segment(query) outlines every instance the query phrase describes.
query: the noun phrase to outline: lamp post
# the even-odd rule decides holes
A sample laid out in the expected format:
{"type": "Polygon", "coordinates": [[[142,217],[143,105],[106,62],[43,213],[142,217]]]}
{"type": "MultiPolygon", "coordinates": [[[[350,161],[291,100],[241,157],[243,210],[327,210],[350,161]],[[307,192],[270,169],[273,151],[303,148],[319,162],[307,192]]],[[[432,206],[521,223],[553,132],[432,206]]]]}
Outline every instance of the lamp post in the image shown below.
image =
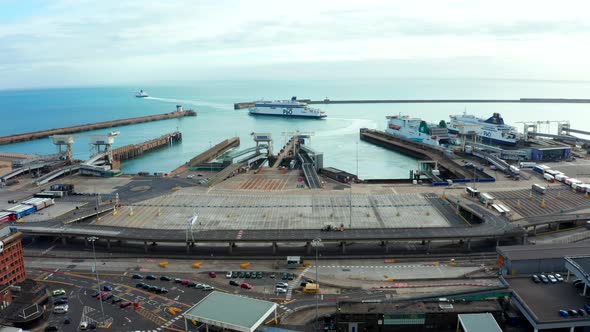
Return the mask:
{"type": "Polygon", "coordinates": [[[349,181],[349,187],[350,185],[349,192],[349,229],[353,228],[352,227],[352,184],[353,180],[352,177],[349,181]]]}
{"type": "Polygon", "coordinates": [[[316,238],[312,240],[312,244],[316,249],[315,271],[316,296],[316,311],[315,324],[319,323],[318,322],[318,317],[319,297],[319,289],[318,268],[318,249],[321,245],[322,247],[322,242],[321,238],[316,238]]]}
{"type": "MultiPolygon", "coordinates": [[[[101,292],[100,282],[99,277],[95,252],[95,241],[98,240],[98,237],[93,236],[88,238],[88,239],[92,244],[94,263],[94,271],[96,275],[96,276],[98,291],[101,292]]],[[[104,312],[103,303],[102,299],[99,299],[101,310],[101,320],[102,318],[101,324],[104,324],[104,312]]]]}

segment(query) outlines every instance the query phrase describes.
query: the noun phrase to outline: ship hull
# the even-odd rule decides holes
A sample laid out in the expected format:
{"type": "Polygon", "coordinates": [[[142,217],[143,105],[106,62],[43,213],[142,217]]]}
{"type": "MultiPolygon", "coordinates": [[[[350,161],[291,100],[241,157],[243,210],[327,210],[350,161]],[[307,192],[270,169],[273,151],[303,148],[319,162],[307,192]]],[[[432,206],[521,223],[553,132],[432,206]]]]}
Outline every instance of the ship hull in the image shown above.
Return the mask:
{"type": "MultiPolygon", "coordinates": [[[[490,143],[507,146],[516,146],[518,141],[514,140],[504,140],[486,136],[481,135],[480,137],[482,142],[485,143],[490,143]]],[[[462,133],[458,130],[450,128],[448,128],[449,133],[454,134],[460,134],[462,133]]]]}
{"type": "Polygon", "coordinates": [[[323,119],[327,117],[325,114],[317,116],[315,115],[305,115],[293,114],[289,115],[285,114],[265,113],[253,112],[249,112],[250,115],[255,116],[268,116],[275,117],[294,118],[298,118],[319,119],[323,119]]]}

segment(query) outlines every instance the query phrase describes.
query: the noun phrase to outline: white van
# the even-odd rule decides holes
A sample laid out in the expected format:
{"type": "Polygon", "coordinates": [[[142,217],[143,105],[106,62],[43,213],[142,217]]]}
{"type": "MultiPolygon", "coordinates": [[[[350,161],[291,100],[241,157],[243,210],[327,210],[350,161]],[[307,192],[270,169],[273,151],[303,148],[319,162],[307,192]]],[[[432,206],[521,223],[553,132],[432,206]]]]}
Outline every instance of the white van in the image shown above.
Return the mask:
{"type": "Polygon", "coordinates": [[[61,314],[69,312],[68,311],[69,307],[66,303],[66,305],[62,305],[54,307],[53,312],[57,314],[61,314]]]}

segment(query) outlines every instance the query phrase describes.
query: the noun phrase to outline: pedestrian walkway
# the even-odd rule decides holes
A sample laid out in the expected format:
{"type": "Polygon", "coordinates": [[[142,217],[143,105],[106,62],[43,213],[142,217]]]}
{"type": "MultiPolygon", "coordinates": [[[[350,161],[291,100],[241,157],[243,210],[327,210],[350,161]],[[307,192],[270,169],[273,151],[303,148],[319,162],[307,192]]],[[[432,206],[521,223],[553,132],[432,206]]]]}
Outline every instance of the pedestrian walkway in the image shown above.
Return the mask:
{"type": "Polygon", "coordinates": [[[299,273],[295,279],[289,282],[289,286],[288,287],[285,301],[287,301],[291,300],[293,289],[295,287],[300,284],[300,281],[303,276],[310,268],[310,266],[308,266],[300,273],[299,273]]]}

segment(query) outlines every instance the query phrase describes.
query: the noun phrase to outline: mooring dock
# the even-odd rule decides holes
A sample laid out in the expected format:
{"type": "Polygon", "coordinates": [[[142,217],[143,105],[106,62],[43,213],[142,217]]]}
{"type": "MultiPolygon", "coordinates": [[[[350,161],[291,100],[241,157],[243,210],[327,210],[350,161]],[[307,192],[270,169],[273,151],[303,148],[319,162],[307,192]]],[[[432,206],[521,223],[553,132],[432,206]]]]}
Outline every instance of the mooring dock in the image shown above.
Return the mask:
{"type": "Polygon", "coordinates": [[[177,106],[177,111],[168,113],[138,117],[107,121],[81,125],[32,132],[0,137],[0,145],[9,144],[37,139],[44,138],[54,135],[61,135],[107,128],[136,124],[140,123],[164,120],[189,116],[196,116],[196,112],[192,110],[182,110],[182,108],[177,106]]]}
{"type": "Polygon", "coordinates": [[[445,159],[440,151],[430,148],[426,145],[416,142],[412,142],[388,135],[381,131],[364,128],[360,128],[360,139],[388,149],[401,152],[417,159],[426,160],[436,160],[440,166],[444,168],[456,176],[456,178],[471,178],[467,171],[448,159],[445,159]]]}
{"type": "Polygon", "coordinates": [[[182,139],[182,134],[179,132],[173,132],[141,143],[128,145],[114,149],[112,152],[113,162],[113,169],[120,169],[121,164],[123,161],[133,159],[146,153],[180,142],[182,139]]]}

